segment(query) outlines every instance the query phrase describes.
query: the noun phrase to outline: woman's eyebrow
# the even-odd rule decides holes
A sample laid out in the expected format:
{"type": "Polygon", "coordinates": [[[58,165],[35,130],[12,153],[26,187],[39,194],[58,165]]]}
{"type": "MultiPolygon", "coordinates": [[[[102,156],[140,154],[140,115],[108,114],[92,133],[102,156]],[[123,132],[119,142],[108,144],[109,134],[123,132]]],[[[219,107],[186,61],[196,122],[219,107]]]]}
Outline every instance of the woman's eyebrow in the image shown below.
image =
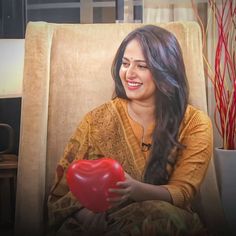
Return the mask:
{"type": "MultiPolygon", "coordinates": [[[[146,60],[139,59],[135,59],[131,58],[132,61],[137,62],[141,62],[146,63],[146,60]]],[[[128,61],[131,61],[126,57],[121,58],[128,61]]]]}

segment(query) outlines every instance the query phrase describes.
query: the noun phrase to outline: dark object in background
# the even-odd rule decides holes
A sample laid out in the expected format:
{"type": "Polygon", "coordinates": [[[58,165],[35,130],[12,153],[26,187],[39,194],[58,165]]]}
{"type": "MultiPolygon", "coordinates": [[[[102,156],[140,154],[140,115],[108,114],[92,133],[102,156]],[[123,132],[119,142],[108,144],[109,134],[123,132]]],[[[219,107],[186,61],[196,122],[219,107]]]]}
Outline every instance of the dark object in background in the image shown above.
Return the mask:
{"type": "Polygon", "coordinates": [[[9,145],[13,145],[10,153],[13,154],[18,155],[19,147],[19,141],[20,123],[21,103],[21,99],[22,98],[19,97],[15,98],[1,98],[0,101],[0,123],[3,123],[8,125],[12,127],[13,128],[14,136],[13,144],[9,144],[9,131],[8,129],[4,127],[0,127],[0,153],[5,150],[9,148],[9,145]]]}
{"type": "Polygon", "coordinates": [[[8,38],[17,39],[24,38],[25,30],[25,1],[23,0],[0,0],[0,38],[8,38]]]}
{"type": "Polygon", "coordinates": [[[19,140],[20,122],[21,104],[21,100],[20,96],[15,98],[0,98],[0,235],[13,235],[12,230],[13,232],[15,213],[16,189],[17,177],[19,140]]]}

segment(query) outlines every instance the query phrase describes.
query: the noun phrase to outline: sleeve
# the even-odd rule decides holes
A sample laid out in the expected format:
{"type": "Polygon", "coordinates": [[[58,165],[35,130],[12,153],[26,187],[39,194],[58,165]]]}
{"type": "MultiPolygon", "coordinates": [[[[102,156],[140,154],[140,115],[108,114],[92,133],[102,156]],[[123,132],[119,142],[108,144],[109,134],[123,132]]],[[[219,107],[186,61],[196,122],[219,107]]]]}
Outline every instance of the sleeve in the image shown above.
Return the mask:
{"type": "Polygon", "coordinates": [[[56,169],[55,182],[50,192],[47,203],[48,209],[48,216],[49,226],[57,225],[70,215],[78,210],[83,206],[79,203],[69,190],[66,179],[66,172],[69,165],[75,160],[86,158],[89,148],[89,116],[87,115],[82,121],[77,128],[74,134],[69,141],[66,147],[63,155],[58,164],[56,169]]]}
{"type": "Polygon", "coordinates": [[[200,185],[203,180],[207,170],[209,162],[212,156],[212,148],[213,142],[212,125],[209,117],[202,112],[198,112],[197,114],[193,116],[183,129],[182,135],[180,135],[180,139],[182,144],[186,147],[179,152],[177,161],[173,172],[167,185],[163,185],[170,193],[172,198],[173,204],[179,207],[184,208],[188,206],[193,198],[199,190],[200,185]]]}

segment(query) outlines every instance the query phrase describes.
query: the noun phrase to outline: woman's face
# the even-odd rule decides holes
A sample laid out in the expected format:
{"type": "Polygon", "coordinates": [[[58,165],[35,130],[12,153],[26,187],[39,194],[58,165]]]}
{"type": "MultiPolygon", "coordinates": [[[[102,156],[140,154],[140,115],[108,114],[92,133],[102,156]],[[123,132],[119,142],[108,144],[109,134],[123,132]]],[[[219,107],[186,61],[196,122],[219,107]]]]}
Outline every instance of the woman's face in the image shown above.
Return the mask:
{"type": "Polygon", "coordinates": [[[147,66],[147,63],[142,52],[141,46],[138,41],[134,39],[127,44],[122,60],[122,64],[120,68],[119,74],[127,96],[131,100],[136,100],[141,102],[145,102],[154,103],[156,88],[151,72],[147,66]]]}

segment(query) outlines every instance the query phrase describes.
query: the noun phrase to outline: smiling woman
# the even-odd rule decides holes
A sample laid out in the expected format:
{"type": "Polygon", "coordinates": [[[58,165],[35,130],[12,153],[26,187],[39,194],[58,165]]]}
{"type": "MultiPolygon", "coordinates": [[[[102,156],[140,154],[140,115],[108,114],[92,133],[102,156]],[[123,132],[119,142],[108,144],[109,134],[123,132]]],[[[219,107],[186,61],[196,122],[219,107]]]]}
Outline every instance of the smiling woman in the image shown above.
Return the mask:
{"type": "Polygon", "coordinates": [[[128,34],[122,42],[116,53],[112,67],[112,73],[115,84],[115,95],[113,99],[87,113],[78,126],[66,147],[64,154],[57,167],[55,184],[52,188],[48,201],[49,219],[51,231],[57,235],[151,235],[205,235],[206,231],[197,214],[192,211],[192,201],[198,192],[208,166],[212,152],[212,129],[210,120],[205,113],[188,104],[188,86],[182,54],[178,41],[173,34],[157,26],[147,25],[136,29],[128,34]],[[113,206],[104,212],[95,213],[84,207],[72,194],[66,181],[66,174],[69,166],[76,160],[86,159],[90,160],[108,156],[117,160],[125,171],[125,180],[116,182],[116,188],[110,188],[108,192],[116,195],[107,197],[107,202],[113,206]],[[142,144],[147,144],[148,150],[144,149],[142,144]]]}

